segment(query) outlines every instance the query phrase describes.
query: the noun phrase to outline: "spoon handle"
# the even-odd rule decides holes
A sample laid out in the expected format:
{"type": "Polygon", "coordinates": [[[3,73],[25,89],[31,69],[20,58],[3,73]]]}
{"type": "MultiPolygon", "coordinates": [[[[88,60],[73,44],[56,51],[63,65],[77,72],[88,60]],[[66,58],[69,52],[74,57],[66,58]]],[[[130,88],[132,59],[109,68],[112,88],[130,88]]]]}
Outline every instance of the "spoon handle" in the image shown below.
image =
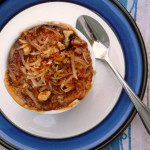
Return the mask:
{"type": "Polygon", "coordinates": [[[103,59],[104,60],[105,60],[115,75],[122,85],[124,89],[130,98],[134,105],[144,125],[148,133],[150,134],[150,110],[138,97],[133,91],[122,77],[114,67],[111,62],[107,54],[103,59]]]}

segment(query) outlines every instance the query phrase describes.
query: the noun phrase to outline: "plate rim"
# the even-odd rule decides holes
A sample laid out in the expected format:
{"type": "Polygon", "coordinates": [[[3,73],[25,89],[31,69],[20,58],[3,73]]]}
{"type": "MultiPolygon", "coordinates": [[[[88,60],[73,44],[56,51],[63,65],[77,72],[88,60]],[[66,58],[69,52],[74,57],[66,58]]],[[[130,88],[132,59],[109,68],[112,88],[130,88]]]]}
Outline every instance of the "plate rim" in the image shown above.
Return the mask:
{"type": "MultiPolygon", "coordinates": [[[[112,1],[108,0],[109,1],[114,5],[119,8],[119,9],[126,17],[136,36],[138,41],[139,41],[139,46],[141,50],[142,58],[143,66],[143,70],[144,74],[142,76],[142,81],[143,81],[140,86],[140,90],[138,96],[142,99],[143,99],[146,88],[147,83],[148,69],[148,64],[146,50],[143,38],[138,27],[136,23],[132,17],[126,9],[119,1],[113,0],[112,1]]],[[[98,148],[102,149],[103,148],[109,144],[117,138],[128,126],[135,116],[136,115],[136,111],[134,107],[132,111],[130,114],[127,119],[123,124],[112,136],[102,143],[94,147],[95,148],[97,149],[98,148]]],[[[54,1],[56,0],[49,1],[45,0],[46,1],[39,1],[41,2],[36,1],[36,3],[32,4],[31,3],[25,8],[23,10],[27,8],[31,7],[35,5],[47,2],[66,2],[80,5],[85,7],[88,8],[88,7],[83,5],[82,2],[80,3],[75,0],[74,1],[70,0],[67,1],[63,0],[58,1],[58,0],[54,1]]],[[[16,147],[15,146],[0,138],[0,143],[5,147],[11,149],[16,149],[16,147]]],[[[16,16],[16,15],[22,11],[22,10],[18,11],[17,12],[17,13],[9,18],[3,25],[3,26],[0,30],[1,31],[5,25],[9,22],[9,20],[16,16]]],[[[7,3],[6,1],[3,3],[7,3]]]]}

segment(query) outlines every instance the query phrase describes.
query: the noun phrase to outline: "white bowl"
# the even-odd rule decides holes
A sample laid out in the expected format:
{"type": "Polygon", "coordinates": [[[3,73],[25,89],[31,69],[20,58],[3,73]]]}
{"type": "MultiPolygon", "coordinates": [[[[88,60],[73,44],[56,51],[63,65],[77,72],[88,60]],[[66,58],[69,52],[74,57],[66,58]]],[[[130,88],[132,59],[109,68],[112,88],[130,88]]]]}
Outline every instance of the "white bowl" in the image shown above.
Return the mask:
{"type": "MultiPolygon", "coordinates": [[[[3,82],[4,82],[4,79],[5,73],[7,69],[7,62],[9,54],[11,47],[19,36],[20,36],[20,33],[25,30],[35,26],[38,25],[42,24],[46,24],[46,20],[45,22],[41,22],[37,23],[31,21],[31,22],[28,23],[28,26],[24,26],[24,24],[21,24],[17,25],[13,24],[13,31],[12,29],[12,25],[11,27],[6,25],[4,29],[3,30],[3,35],[5,35],[4,39],[2,39],[1,40],[2,36],[0,36],[0,41],[3,41],[2,48],[3,46],[2,52],[3,50],[3,59],[1,61],[1,66],[2,66],[1,70],[1,74],[3,82]]],[[[69,110],[73,108],[79,104],[80,102],[84,100],[86,96],[81,100],[76,99],[70,104],[66,107],[60,109],[47,111],[41,111],[31,110],[27,108],[26,109],[42,114],[55,114],[64,112],[69,110]]],[[[87,42],[89,51],[90,51],[91,56],[92,60],[92,64],[94,71],[95,69],[95,59],[94,54],[92,48],[90,44],[84,35],[78,30],[74,28],[73,28],[78,35],[81,39],[87,42]]],[[[22,106],[17,103],[10,95],[6,89],[5,92],[6,92],[5,95],[6,97],[4,98],[10,99],[11,102],[12,100],[16,102],[16,105],[19,105],[21,108],[22,106]]],[[[53,23],[58,24],[59,24],[59,21],[56,21],[53,23]]],[[[92,85],[93,83],[94,76],[93,74],[92,85]]],[[[5,86],[4,86],[3,84],[4,88],[6,88],[5,86]]],[[[49,22],[48,20],[47,22],[49,22]]],[[[23,108],[25,108],[24,106],[23,108]]]]}

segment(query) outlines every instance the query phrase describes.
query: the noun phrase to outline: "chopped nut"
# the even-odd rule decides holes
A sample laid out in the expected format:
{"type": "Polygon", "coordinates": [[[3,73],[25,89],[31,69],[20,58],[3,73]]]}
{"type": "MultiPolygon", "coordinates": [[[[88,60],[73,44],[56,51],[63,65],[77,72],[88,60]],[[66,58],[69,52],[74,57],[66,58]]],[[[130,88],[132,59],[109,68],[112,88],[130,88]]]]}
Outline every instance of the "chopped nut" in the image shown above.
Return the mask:
{"type": "Polygon", "coordinates": [[[65,49],[65,45],[60,42],[58,42],[57,45],[60,50],[61,50],[65,49]]]}
{"type": "Polygon", "coordinates": [[[58,95],[60,96],[56,97],[59,99],[57,100],[63,100],[63,96],[58,95]]]}
{"type": "Polygon", "coordinates": [[[75,54],[76,53],[80,55],[82,52],[81,53],[81,48],[76,48],[75,50],[75,54]]]}
{"type": "Polygon", "coordinates": [[[42,101],[46,101],[50,96],[51,95],[51,91],[42,91],[44,92],[40,92],[38,96],[38,100],[42,102],[42,101]]]}
{"type": "Polygon", "coordinates": [[[64,97],[59,95],[57,98],[59,103],[61,104],[65,101],[64,100],[63,101],[64,97]]]}
{"type": "Polygon", "coordinates": [[[72,44],[77,45],[81,45],[82,44],[80,40],[79,39],[75,39],[71,41],[72,44]]]}
{"type": "Polygon", "coordinates": [[[55,46],[51,46],[48,50],[42,52],[48,57],[51,57],[49,56],[55,53],[59,52],[59,51],[55,46]]]}
{"type": "Polygon", "coordinates": [[[52,64],[52,60],[49,60],[47,64],[49,65],[52,64]]]}
{"type": "Polygon", "coordinates": [[[25,82],[23,85],[23,88],[27,88],[28,86],[27,82],[26,84],[25,82]]]}
{"type": "Polygon", "coordinates": [[[31,48],[32,47],[28,46],[24,48],[23,47],[24,55],[28,55],[30,53],[31,49],[31,48]]]}
{"type": "Polygon", "coordinates": [[[53,53],[56,53],[60,51],[54,46],[52,46],[48,49],[53,53]]]}
{"type": "Polygon", "coordinates": [[[82,40],[78,37],[77,37],[71,41],[71,44],[79,46],[85,46],[86,44],[84,40],[82,40]]]}
{"type": "Polygon", "coordinates": [[[69,37],[75,32],[72,31],[64,30],[63,33],[65,37],[65,43],[67,47],[69,44],[69,37]]]}

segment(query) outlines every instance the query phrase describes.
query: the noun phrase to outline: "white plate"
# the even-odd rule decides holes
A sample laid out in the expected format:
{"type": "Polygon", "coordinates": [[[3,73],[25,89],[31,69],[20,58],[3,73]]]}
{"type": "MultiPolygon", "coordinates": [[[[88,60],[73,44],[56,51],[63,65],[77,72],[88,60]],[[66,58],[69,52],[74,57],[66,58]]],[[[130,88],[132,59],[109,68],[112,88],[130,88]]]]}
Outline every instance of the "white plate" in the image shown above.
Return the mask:
{"type": "Polygon", "coordinates": [[[20,13],[10,20],[0,33],[0,83],[1,95],[0,104],[0,108],[3,114],[15,125],[26,132],[39,137],[56,139],[67,138],[81,134],[91,129],[101,122],[111,111],[115,105],[120,95],[122,88],[111,71],[106,64],[100,61],[96,61],[96,72],[94,84],[90,92],[84,100],[76,107],[66,112],[60,114],[50,115],[46,114],[44,115],[29,111],[25,109],[20,107],[11,97],[8,93],[5,87],[4,82],[4,76],[6,69],[6,65],[7,61],[8,53],[10,49],[12,41],[16,39],[18,35],[17,32],[25,29],[30,26],[31,26],[48,21],[58,21],[70,24],[74,27],[78,16],[83,15],[88,15],[94,17],[104,28],[107,32],[109,36],[110,40],[110,46],[109,55],[114,65],[123,77],[125,74],[125,65],[124,58],[121,46],[115,34],[111,28],[106,24],[106,22],[93,12],[86,8],[75,4],[62,2],[56,3],[58,2],[50,2],[52,3],[47,3],[36,5],[25,10],[20,13]]]}

